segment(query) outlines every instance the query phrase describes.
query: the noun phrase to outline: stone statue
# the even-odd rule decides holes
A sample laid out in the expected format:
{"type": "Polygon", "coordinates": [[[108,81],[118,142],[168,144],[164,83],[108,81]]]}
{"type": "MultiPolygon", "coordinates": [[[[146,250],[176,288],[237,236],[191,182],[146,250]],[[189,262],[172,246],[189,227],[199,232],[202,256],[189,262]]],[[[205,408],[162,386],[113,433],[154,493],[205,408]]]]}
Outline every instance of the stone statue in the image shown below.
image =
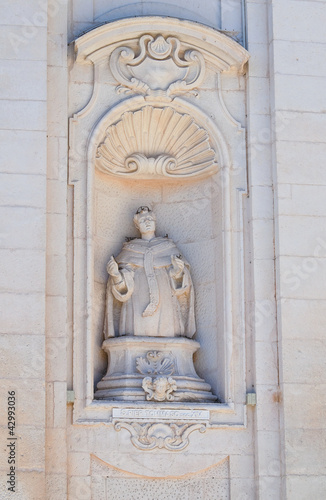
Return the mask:
{"type": "Polygon", "coordinates": [[[116,260],[112,255],[107,265],[109,277],[107,286],[105,322],[104,327],[105,338],[102,347],[108,356],[108,364],[107,373],[97,385],[96,398],[121,401],[147,401],[153,404],[182,401],[194,402],[214,402],[217,398],[211,393],[211,386],[197,375],[193,362],[193,355],[201,345],[191,337],[195,334],[194,293],[188,262],[181,256],[174,242],[166,237],[155,237],[156,215],[147,207],[140,207],[134,217],[134,222],[142,237],[126,242],[116,260]]]}
{"type": "Polygon", "coordinates": [[[119,255],[115,259],[112,255],[106,267],[109,275],[107,288],[105,324],[104,329],[105,338],[120,336],[171,337],[185,337],[192,338],[196,331],[194,311],[194,292],[188,263],[181,255],[174,242],[166,237],[155,237],[156,218],[154,213],[146,206],[138,209],[134,217],[134,222],[141,235],[141,239],[134,239],[125,243],[119,255]],[[114,327],[114,313],[118,306],[117,302],[122,304],[117,332],[114,327]]]}

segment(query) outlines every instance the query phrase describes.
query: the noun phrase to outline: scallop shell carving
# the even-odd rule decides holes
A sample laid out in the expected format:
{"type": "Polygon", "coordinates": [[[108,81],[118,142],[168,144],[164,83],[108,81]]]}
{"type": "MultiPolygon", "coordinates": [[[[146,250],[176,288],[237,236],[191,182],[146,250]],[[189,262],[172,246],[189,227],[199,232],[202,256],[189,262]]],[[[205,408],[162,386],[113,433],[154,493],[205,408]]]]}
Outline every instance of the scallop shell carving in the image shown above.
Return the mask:
{"type": "Polygon", "coordinates": [[[217,170],[218,166],[215,159],[215,152],[210,145],[208,133],[196,124],[190,115],[177,112],[172,107],[158,108],[147,106],[134,112],[125,112],[117,123],[108,127],[104,140],[97,148],[96,159],[96,167],[104,173],[118,176],[133,177],[138,179],[169,178],[182,178],[211,175],[217,170]]]}

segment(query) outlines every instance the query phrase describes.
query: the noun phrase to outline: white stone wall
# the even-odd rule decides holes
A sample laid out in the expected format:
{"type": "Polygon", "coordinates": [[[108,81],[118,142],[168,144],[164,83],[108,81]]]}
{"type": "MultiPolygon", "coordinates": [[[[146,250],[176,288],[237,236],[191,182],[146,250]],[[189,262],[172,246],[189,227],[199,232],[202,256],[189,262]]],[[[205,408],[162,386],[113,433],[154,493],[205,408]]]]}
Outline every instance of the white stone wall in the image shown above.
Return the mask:
{"type": "MultiPolygon", "coordinates": [[[[176,498],[175,490],[184,492],[184,498],[201,498],[204,484],[207,488],[206,498],[305,500],[309,497],[322,500],[326,492],[325,451],[325,323],[326,215],[325,211],[326,177],[323,161],[326,152],[325,97],[325,35],[326,5],[319,1],[246,0],[245,30],[241,0],[162,2],[141,2],[105,0],[12,0],[3,4],[0,21],[1,57],[0,117],[1,179],[1,281],[1,431],[0,498],[68,500],[107,499],[121,488],[150,491],[151,456],[138,451],[131,453],[128,432],[113,433],[104,426],[93,427],[72,425],[72,405],[66,405],[66,391],[73,389],[72,344],[74,312],[72,306],[73,253],[72,234],[73,187],[67,185],[68,117],[86,104],[92,89],[92,68],[85,66],[82,74],[73,73],[68,86],[74,47],[66,45],[84,31],[120,18],[153,14],[181,17],[224,30],[241,42],[245,37],[250,55],[245,88],[242,80],[222,79],[225,103],[235,118],[248,128],[248,191],[245,212],[246,378],[247,392],[256,392],[258,405],[247,412],[247,427],[240,430],[221,428],[214,434],[194,435],[194,447],[189,455],[189,463],[201,462],[200,474],[193,474],[192,465],[184,478],[153,481],[153,488],[165,498],[176,498]],[[17,411],[16,494],[9,493],[4,479],[8,471],[7,392],[16,391],[17,411]],[[130,459],[135,465],[136,474],[107,469],[91,457],[92,452],[120,465],[122,471],[131,470],[130,459]],[[244,96],[248,95],[239,107],[238,95],[244,96]]],[[[172,464],[178,472],[185,466],[164,451],[155,456],[163,469],[172,464]]],[[[95,270],[102,285],[104,277],[102,258],[95,270]]]]}
{"type": "Polygon", "coordinates": [[[325,171],[324,164],[326,133],[325,107],[326,99],[324,90],[326,34],[323,28],[326,16],[326,5],[322,2],[299,2],[286,2],[272,1],[269,10],[270,24],[269,39],[270,44],[271,104],[271,115],[273,127],[273,166],[275,221],[276,291],[279,347],[280,387],[283,400],[281,415],[281,436],[283,485],[282,490],[285,499],[324,498],[326,489],[325,450],[325,410],[326,398],[324,389],[325,373],[325,308],[326,238],[325,171]]]}
{"type": "Polygon", "coordinates": [[[0,370],[1,384],[0,399],[1,403],[1,452],[0,467],[1,477],[0,498],[43,499],[45,495],[45,353],[46,235],[47,117],[47,7],[46,3],[40,8],[37,1],[28,2],[17,0],[1,4],[1,85],[0,89],[1,207],[0,221],[1,227],[1,366],[0,370]],[[8,491],[9,455],[9,437],[15,439],[15,493],[8,491]],[[15,420],[14,437],[8,434],[8,391],[15,391],[15,420]]]}

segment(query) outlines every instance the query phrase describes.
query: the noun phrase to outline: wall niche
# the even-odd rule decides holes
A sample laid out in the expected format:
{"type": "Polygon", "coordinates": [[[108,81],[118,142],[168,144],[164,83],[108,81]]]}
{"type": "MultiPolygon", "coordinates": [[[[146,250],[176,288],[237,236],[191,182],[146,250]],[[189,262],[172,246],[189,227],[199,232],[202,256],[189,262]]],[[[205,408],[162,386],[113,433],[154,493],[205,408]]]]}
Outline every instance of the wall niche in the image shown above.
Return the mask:
{"type": "MultiPolygon", "coordinates": [[[[75,422],[103,422],[116,424],[114,412],[132,406],[132,400],[124,401],[114,398],[94,399],[97,385],[106,373],[108,359],[102,348],[106,285],[108,277],[106,266],[111,255],[118,256],[125,239],[139,237],[132,219],[138,207],[147,206],[156,214],[156,235],[171,238],[190,267],[195,293],[196,339],[201,344],[194,361],[197,374],[207,382],[218,399],[214,402],[186,401],[179,408],[194,407],[210,413],[205,425],[209,427],[232,424],[243,425],[245,396],[244,341],[243,211],[242,198],[246,190],[245,131],[241,124],[244,118],[243,70],[249,55],[240,45],[217,31],[199,24],[175,19],[149,17],[122,20],[102,26],[75,40],[76,61],[71,73],[73,92],[87,67],[92,65],[94,75],[90,100],[70,121],[70,182],[74,187],[73,225],[74,249],[74,387],[76,399],[74,410],[75,422]],[[229,111],[236,108],[236,119],[229,111]]],[[[144,398],[143,404],[177,407],[179,402],[148,403],[144,398]]]]}

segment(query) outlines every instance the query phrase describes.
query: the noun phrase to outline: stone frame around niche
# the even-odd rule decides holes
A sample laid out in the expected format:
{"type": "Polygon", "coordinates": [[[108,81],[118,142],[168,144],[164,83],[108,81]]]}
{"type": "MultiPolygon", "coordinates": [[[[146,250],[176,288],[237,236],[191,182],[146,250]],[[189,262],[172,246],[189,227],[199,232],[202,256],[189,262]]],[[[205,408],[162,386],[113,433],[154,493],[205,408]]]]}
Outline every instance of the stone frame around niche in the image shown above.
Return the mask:
{"type": "MultiPolygon", "coordinates": [[[[74,267],[73,290],[73,387],[75,395],[74,412],[74,424],[114,424],[113,410],[142,407],[150,408],[209,410],[208,427],[241,427],[246,425],[245,336],[245,319],[243,217],[242,199],[246,192],[245,131],[231,115],[225,106],[219,84],[216,96],[216,106],[222,115],[216,122],[200,104],[178,95],[161,102],[151,95],[135,95],[126,99],[117,95],[112,82],[106,76],[108,58],[114,49],[137,40],[146,33],[151,33],[154,37],[166,34],[177,37],[183,44],[201,51],[207,66],[216,73],[218,82],[221,71],[231,71],[235,78],[242,72],[249,55],[239,44],[217,31],[197,23],[168,18],[147,17],[122,20],[102,26],[82,36],[75,41],[76,65],[92,64],[94,69],[94,81],[92,97],[85,107],[70,119],[69,184],[74,187],[73,216],[73,257],[74,267]],[[225,402],[220,404],[170,403],[134,403],[94,400],[93,363],[93,276],[94,270],[93,227],[94,222],[93,201],[94,164],[97,146],[103,138],[108,124],[117,122],[124,112],[137,110],[145,106],[163,107],[167,105],[181,113],[188,113],[207,130],[219,158],[223,199],[223,223],[225,267],[223,273],[225,295],[223,308],[225,316],[224,347],[225,373],[225,402]]],[[[202,84],[198,85],[199,93],[202,84]]]]}

